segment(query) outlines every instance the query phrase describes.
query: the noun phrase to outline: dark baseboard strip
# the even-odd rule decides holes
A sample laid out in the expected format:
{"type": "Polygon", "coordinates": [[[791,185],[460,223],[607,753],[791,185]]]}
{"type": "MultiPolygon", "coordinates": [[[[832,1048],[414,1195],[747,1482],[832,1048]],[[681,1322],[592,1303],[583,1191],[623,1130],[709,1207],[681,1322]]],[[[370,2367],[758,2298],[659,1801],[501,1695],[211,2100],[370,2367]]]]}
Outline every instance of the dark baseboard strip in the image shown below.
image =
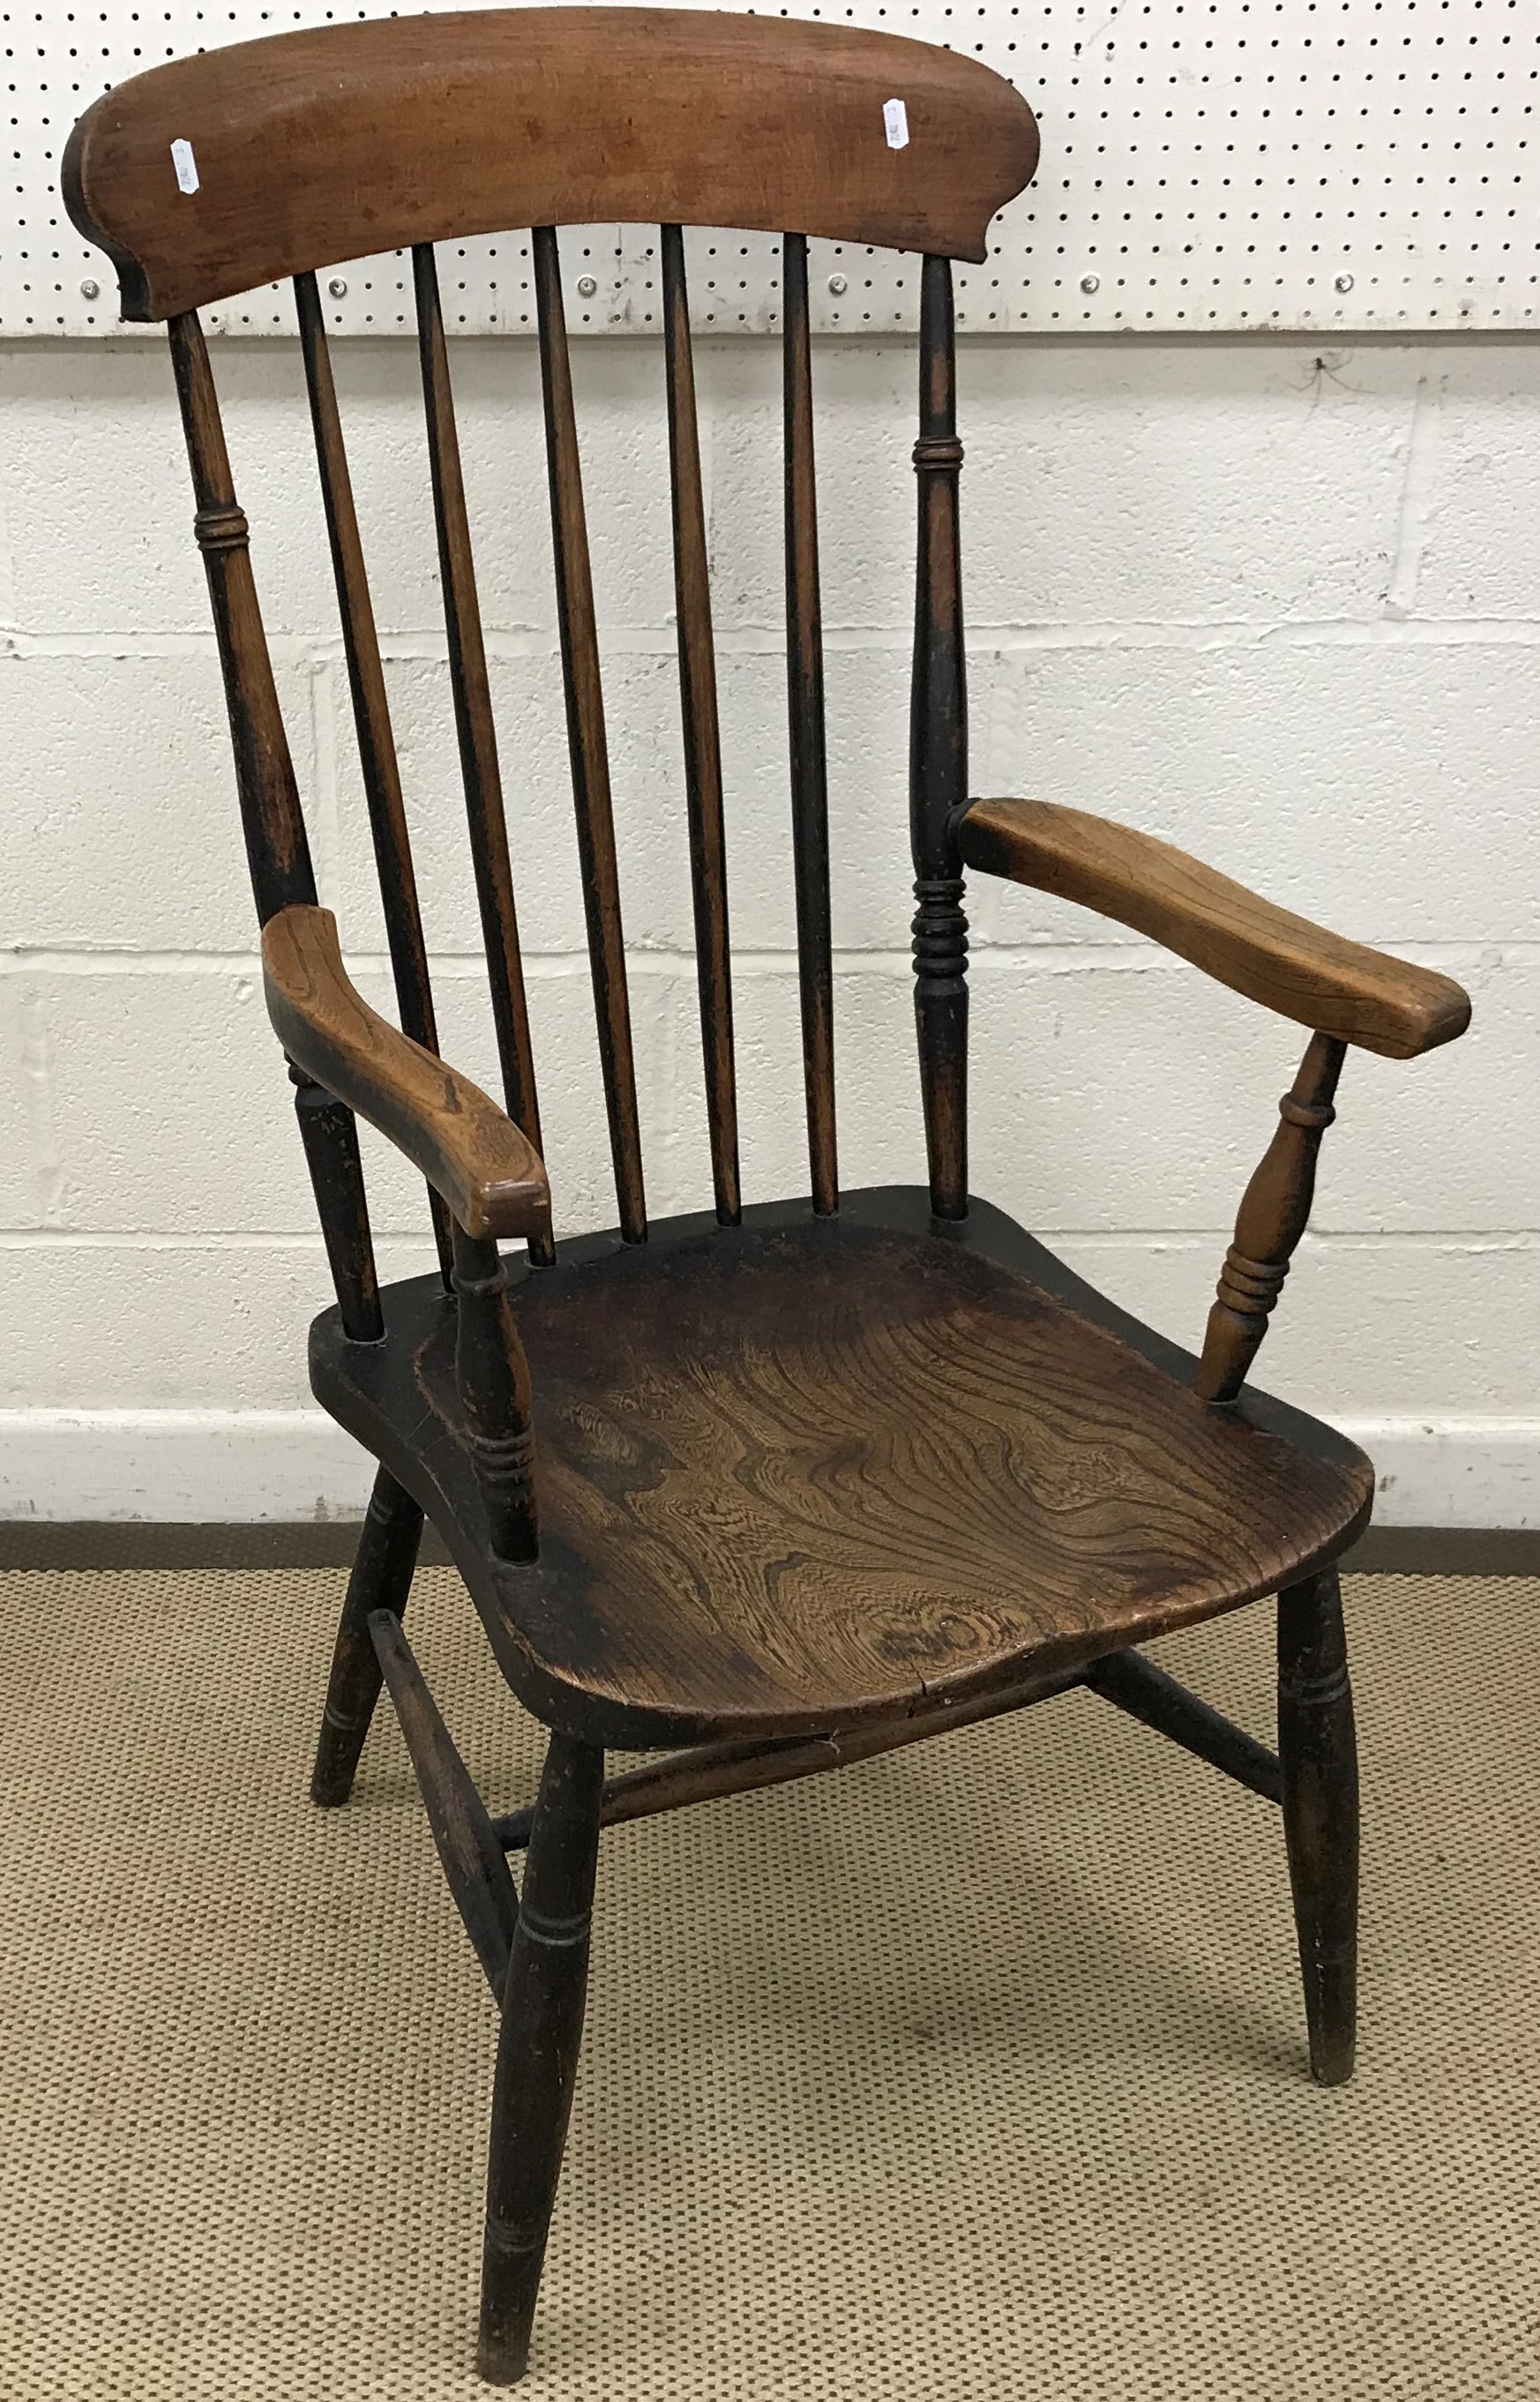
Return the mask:
{"type": "MultiPolygon", "coordinates": [[[[357,1522],[198,1525],[131,1522],[47,1523],[21,1520],[0,1523],[0,1569],[83,1570],[154,1570],[204,1568],[270,1570],[348,1567],[359,1539],[357,1522]]],[[[1540,1530],[1386,1528],[1371,1528],[1343,1562],[1346,1572],[1540,1577],[1540,1530]]],[[[442,1565],[448,1555],[432,1527],[424,1530],[423,1564],[442,1565]]]]}
{"type": "Polygon", "coordinates": [[[1341,1563],[1345,1573],[1417,1574],[1442,1576],[1540,1576],[1540,1528],[1517,1529],[1371,1527],[1341,1563]]]}
{"type": "MultiPolygon", "coordinates": [[[[279,1570],[351,1567],[360,1534],[359,1522],[301,1522],[222,1524],[0,1521],[0,1569],[150,1571],[192,1569],[279,1570]]],[[[443,1565],[448,1555],[434,1529],[425,1527],[420,1556],[423,1565],[443,1565]]]]}

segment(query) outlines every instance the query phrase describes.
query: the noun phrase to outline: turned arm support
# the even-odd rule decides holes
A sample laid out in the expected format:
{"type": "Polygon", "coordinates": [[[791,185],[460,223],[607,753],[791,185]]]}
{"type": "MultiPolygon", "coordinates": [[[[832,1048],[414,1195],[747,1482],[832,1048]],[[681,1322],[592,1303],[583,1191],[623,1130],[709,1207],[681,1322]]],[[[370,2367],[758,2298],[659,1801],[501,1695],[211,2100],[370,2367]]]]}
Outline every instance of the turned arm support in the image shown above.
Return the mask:
{"type": "Polygon", "coordinates": [[[1318,1032],[1392,1057],[1411,1058],[1460,1036],[1468,1023],[1471,1004],[1463,989],[1450,978],[1340,937],[1263,899],[1164,841],[1076,809],[1038,800],[972,801],[956,821],[957,842],[967,866],[1060,895],[1145,933],[1244,996],[1318,1032]]]}
{"type": "MultiPolygon", "coordinates": [[[[371,1010],[347,976],[331,913],[297,904],[277,912],[262,930],[268,1015],[297,1072],[376,1126],[418,1166],[452,1212],[453,1287],[457,1299],[456,1378],[464,1441],[474,1464],[491,1552],[504,1560],[530,1560],[538,1553],[529,1371],[516,1325],[498,1238],[549,1238],[549,1191],[543,1164],[527,1139],[486,1093],[371,1010]]],[[[367,1323],[345,1320],[350,1333],[374,1339],[383,1331],[377,1297],[367,1323]]]]}
{"type": "Polygon", "coordinates": [[[268,918],[261,935],[268,1015],[292,1062],[387,1137],[425,1176],[466,1235],[480,1242],[549,1235],[549,1189],[543,1163],[525,1137],[490,1097],[451,1067],[409,1039],[368,1005],[346,973],[333,914],[316,906],[295,904],[268,918]]]}
{"type": "Polygon", "coordinates": [[[1294,1251],[1307,1226],[1313,1196],[1317,1156],[1323,1135],[1335,1117],[1333,1099],[1346,1047],[1341,1040],[1319,1032],[1312,1037],[1291,1088],[1279,1102],[1279,1125],[1244,1194],[1209,1317],[1194,1387],[1200,1400],[1226,1407],[1238,1397],[1283,1287],[1294,1251]]]}
{"type": "Polygon", "coordinates": [[[1031,800],[981,800],[969,804],[955,820],[958,849],[967,866],[1061,895],[1150,936],[1234,990],[1313,1031],[1293,1085],[1280,1102],[1280,1124],[1244,1194],[1208,1321],[1194,1388],[1201,1399],[1218,1407],[1236,1401],[1311,1214],[1320,1141],[1334,1116],[1333,1097],[1349,1042],[1393,1057],[1410,1058],[1460,1036],[1470,1019],[1469,999],[1454,981],[1328,932],[1261,898],[1165,842],[1072,808],[1031,800]]]}

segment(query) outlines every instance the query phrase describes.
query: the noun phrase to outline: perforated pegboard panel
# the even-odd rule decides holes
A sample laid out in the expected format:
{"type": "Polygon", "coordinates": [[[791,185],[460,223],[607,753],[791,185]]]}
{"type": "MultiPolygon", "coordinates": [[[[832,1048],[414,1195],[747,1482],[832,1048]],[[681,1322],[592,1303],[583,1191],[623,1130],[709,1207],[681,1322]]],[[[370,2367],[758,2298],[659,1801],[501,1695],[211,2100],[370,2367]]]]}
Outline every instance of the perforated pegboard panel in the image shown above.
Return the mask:
{"type": "MultiPolygon", "coordinates": [[[[1533,228],[1520,210],[1540,71],[1540,0],[1038,0],[889,5],[856,0],[844,7],[790,7],[781,15],[836,18],[963,47],[1013,78],[1040,117],[1044,148],[1037,185],[997,223],[988,264],[958,273],[958,324],[969,331],[1521,328],[1536,324],[1540,291],[1533,228]]],[[[0,334],[59,335],[118,331],[110,269],[75,236],[58,199],[58,161],[72,120],[103,89],[163,59],[221,42],[392,9],[305,0],[203,8],[190,0],[68,8],[55,0],[3,7],[12,102],[17,226],[0,252],[0,334]]],[[[569,234],[564,242],[570,324],[586,331],[649,331],[657,322],[656,256],[646,229],[607,227],[569,234]]],[[[763,236],[698,236],[690,254],[693,311],[702,329],[765,331],[779,323],[777,244],[763,236]]],[[[813,258],[813,305],[823,330],[879,331],[914,321],[914,262],[849,246],[823,244],[813,258]]],[[[458,247],[441,262],[451,330],[516,332],[531,321],[528,246],[516,236],[458,247]]],[[[412,320],[406,262],[395,255],[338,265],[326,301],[338,332],[406,332],[412,320]]],[[[211,327],[244,334],[293,330],[291,297],[275,286],[207,313],[211,327]]]]}

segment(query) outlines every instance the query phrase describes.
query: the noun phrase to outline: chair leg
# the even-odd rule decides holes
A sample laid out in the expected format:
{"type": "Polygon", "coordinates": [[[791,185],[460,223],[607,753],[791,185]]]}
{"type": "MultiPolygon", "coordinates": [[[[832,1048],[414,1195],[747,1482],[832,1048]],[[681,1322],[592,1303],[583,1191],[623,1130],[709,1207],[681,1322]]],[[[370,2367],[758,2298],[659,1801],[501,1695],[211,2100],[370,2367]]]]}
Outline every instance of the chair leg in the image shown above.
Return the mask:
{"type": "Polygon", "coordinates": [[[1278,1594],[1278,1725],[1284,1818],[1307,2017],[1312,2076],[1324,2086],[1341,2085],[1353,2075],[1355,2033],[1358,1860],[1358,1788],[1354,1719],[1337,1571],[1330,1567],[1278,1594]]]}
{"type": "Polygon", "coordinates": [[[489,2152],[478,2355],[481,2375],[495,2384],[513,2384],[525,2371],[547,2238],[559,2176],[582,2036],[604,1765],[602,1750],[557,1733],[551,1740],[535,1809],[514,1941],[503,1990],[489,2152]]]}
{"type": "Polygon", "coordinates": [[[382,1670],[367,1628],[370,1613],[382,1609],[402,1616],[416,1564],[424,1513],[383,1467],[378,1474],[361,1534],[337,1632],[310,1788],[313,1802],[323,1808],[347,1802],[380,1689],[382,1670]]]}

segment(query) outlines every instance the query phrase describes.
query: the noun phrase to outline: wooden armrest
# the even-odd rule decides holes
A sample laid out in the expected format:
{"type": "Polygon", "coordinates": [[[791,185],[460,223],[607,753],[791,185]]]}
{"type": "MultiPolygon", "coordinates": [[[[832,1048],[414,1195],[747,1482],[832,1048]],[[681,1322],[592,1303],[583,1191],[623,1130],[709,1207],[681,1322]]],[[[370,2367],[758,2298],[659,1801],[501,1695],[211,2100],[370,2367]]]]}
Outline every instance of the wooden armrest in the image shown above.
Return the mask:
{"type": "Polygon", "coordinates": [[[270,1019],[294,1063],[386,1136],[419,1169],[470,1236],[486,1239],[540,1236],[549,1227],[549,1191],[545,1169],[536,1151],[498,1105],[468,1079],[412,1041],[366,1004],[346,973],[333,914],[316,906],[295,904],[268,918],[262,934],[266,993],[270,1019]]]}
{"type": "Polygon", "coordinates": [[[1392,1057],[1411,1057],[1458,1037],[1469,1023],[1470,1002],[1463,988],[1447,977],[1330,933],[1260,897],[1163,841],[1070,808],[1031,799],[973,801],[957,821],[957,840],[967,866],[1061,895],[1152,937],[1225,985],[1275,1012],[1323,1033],[1392,1057]]]}

